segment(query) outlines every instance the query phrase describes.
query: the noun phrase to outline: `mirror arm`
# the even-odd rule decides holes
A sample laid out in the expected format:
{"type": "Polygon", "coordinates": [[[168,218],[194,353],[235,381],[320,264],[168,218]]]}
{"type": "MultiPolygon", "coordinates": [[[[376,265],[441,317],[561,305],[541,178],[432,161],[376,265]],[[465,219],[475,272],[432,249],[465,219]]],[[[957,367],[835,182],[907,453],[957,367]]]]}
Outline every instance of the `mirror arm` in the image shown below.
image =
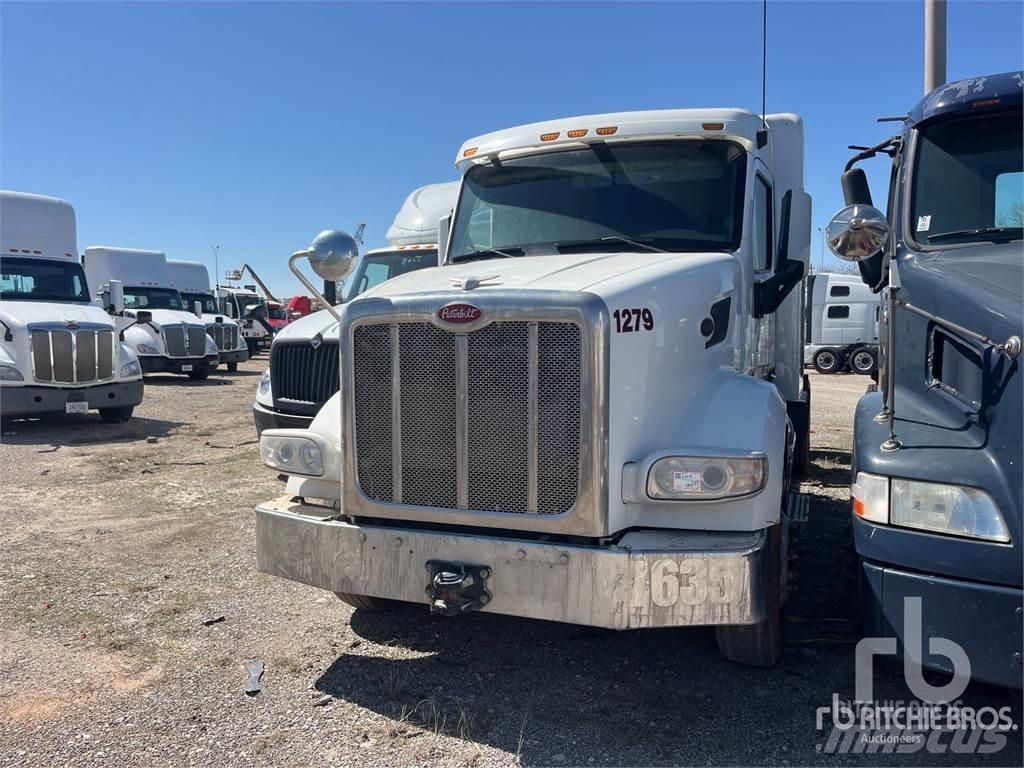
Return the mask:
{"type": "Polygon", "coordinates": [[[321,293],[302,273],[296,266],[296,262],[299,258],[308,257],[310,252],[306,250],[295,252],[290,258],[288,264],[290,270],[311,293],[315,297],[323,303],[325,307],[336,320],[340,321],[341,317],[333,305],[325,299],[321,293]]]}
{"type": "Polygon", "coordinates": [[[13,341],[13,337],[11,329],[4,321],[0,320],[0,325],[3,325],[5,332],[3,337],[4,341],[10,342],[13,341]]]}

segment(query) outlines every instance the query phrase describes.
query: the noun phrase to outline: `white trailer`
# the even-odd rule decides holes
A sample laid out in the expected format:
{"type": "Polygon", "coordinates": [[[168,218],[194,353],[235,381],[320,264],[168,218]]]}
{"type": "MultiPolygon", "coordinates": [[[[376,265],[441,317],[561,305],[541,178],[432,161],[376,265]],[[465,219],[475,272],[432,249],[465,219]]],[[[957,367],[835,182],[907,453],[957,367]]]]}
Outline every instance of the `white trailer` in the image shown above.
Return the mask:
{"type": "MultiPolygon", "coordinates": [[[[257,566],[265,572],[329,590],[359,608],[386,609],[399,602],[427,604],[436,613],[453,616],[475,610],[618,629],[713,625],[724,656],[750,664],[774,664],[782,650],[780,606],[786,596],[789,478],[801,465],[807,440],[809,397],[802,364],[801,280],[806,269],[810,238],[810,200],[803,188],[803,126],[799,117],[718,109],[615,113],[556,120],[488,134],[466,142],[456,157],[462,180],[441,267],[396,277],[340,309],[341,387],[325,429],[263,431],[260,456],[274,471],[316,479],[340,473],[340,510],[292,493],[256,509],[257,566]]],[[[306,253],[320,276],[339,275],[354,265],[352,239],[342,233],[321,233],[306,253]]]]}
{"type": "Polygon", "coordinates": [[[236,372],[239,363],[248,360],[248,346],[242,335],[239,324],[233,320],[224,316],[211,288],[208,271],[205,265],[200,262],[179,260],[167,260],[173,279],[186,308],[194,312],[206,325],[207,333],[214,341],[219,351],[219,362],[225,365],[228,371],[236,372]]]}
{"type": "Polygon", "coordinates": [[[164,253],[159,251],[90,245],[83,256],[83,266],[90,285],[104,306],[115,318],[124,338],[137,353],[144,373],[172,373],[185,375],[194,380],[204,380],[219,365],[219,351],[201,319],[187,308],[175,284],[164,253]],[[111,290],[116,285],[120,290],[111,290]]]}
{"type": "Polygon", "coordinates": [[[86,276],[78,261],[75,211],[69,203],[58,198],[11,191],[0,191],[0,386],[0,414],[4,417],[27,417],[54,412],[79,413],[97,410],[105,422],[126,422],[143,397],[142,373],[136,353],[120,339],[113,320],[92,302],[86,276]]]}
{"type": "Polygon", "coordinates": [[[876,370],[878,357],[878,324],[880,313],[880,296],[872,292],[859,276],[829,273],[820,273],[808,276],[806,288],[804,364],[813,366],[819,373],[829,374],[847,369],[860,374],[871,374],[876,370]]]}
{"type": "MultiPolygon", "coordinates": [[[[322,310],[294,321],[276,334],[271,350],[271,364],[258,387],[253,409],[254,419],[258,434],[268,428],[291,427],[309,427],[322,406],[338,391],[338,349],[337,322],[329,310],[322,310]]],[[[399,275],[438,265],[438,220],[451,212],[458,194],[458,181],[426,185],[414,190],[406,199],[386,234],[389,245],[365,252],[341,287],[340,296],[344,303],[399,275]]],[[[321,483],[325,498],[336,498],[335,483],[321,483]]]]}

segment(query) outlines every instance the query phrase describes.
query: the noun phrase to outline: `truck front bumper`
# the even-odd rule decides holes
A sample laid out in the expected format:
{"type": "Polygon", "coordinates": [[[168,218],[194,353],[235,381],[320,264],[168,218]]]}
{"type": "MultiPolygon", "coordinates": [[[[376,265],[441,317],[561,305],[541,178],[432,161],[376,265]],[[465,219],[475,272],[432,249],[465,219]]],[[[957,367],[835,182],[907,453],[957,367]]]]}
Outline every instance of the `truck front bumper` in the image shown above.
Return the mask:
{"type": "Polygon", "coordinates": [[[186,374],[192,371],[199,371],[204,369],[215,370],[219,364],[218,355],[210,355],[200,358],[174,358],[152,355],[140,355],[139,359],[143,374],[164,373],[186,374]]]}
{"type": "Polygon", "coordinates": [[[140,379],[133,381],[112,383],[93,386],[75,387],[39,386],[4,386],[0,392],[0,411],[4,417],[22,417],[48,413],[64,413],[68,402],[87,402],[90,410],[135,406],[142,402],[144,385],[140,379]]]}
{"type": "Polygon", "coordinates": [[[767,618],[768,579],[765,532],[715,533],[692,531],[640,530],[627,533],[614,545],[590,546],[460,533],[353,524],[341,521],[334,510],[299,503],[286,496],[256,507],[257,568],[266,573],[331,591],[427,604],[428,561],[488,567],[487,589],[491,600],[481,609],[487,612],[614,629],[751,624],[767,618]]]}
{"type": "Polygon", "coordinates": [[[247,349],[220,351],[219,354],[219,362],[222,364],[246,362],[249,358],[248,348],[247,349]]]}

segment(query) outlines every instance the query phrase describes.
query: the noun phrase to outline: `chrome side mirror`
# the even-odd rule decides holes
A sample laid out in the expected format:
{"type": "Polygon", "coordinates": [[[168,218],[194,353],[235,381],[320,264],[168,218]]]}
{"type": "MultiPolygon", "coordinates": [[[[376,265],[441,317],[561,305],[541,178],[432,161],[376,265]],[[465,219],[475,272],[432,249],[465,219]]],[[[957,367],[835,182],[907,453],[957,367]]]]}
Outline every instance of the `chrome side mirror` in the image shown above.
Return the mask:
{"type": "Polygon", "coordinates": [[[109,300],[109,306],[111,306],[114,314],[123,315],[125,308],[123,285],[121,281],[111,279],[108,284],[109,300]]]}
{"type": "Polygon", "coordinates": [[[335,318],[340,320],[340,315],[331,303],[326,300],[317,288],[302,273],[296,266],[296,261],[304,257],[308,259],[315,273],[324,280],[334,282],[343,280],[355,267],[359,254],[357,242],[351,235],[339,230],[324,230],[315,238],[308,249],[294,253],[289,260],[289,268],[299,280],[325,307],[335,318]]]}
{"type": "Polygon", "coordinates": [[[856,204],[844,208],[833,216],[826,229],[826,241],[833,254],[841,259],[849,261],[860,261],[870,258],[888,245],[895,244],[895,235],[884,214],[870,205],[856,204]]]}

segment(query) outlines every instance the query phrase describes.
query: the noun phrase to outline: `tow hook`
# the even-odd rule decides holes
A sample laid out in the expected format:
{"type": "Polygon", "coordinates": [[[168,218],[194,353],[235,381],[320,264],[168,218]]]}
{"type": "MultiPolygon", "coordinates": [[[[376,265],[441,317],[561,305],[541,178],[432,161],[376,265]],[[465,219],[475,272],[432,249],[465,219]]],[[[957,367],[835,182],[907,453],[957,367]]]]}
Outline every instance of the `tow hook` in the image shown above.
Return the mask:
{"type": "Polygon", "coordinates": [[[486,580],[491,574],[490,568],[486,567],[436,561],[428,561],[426,565],[429,576],[428,584],[425,590],[430,602],[430,612],[450,617],[480,609],[491,600],[491,595],[486,588],[486,580]]]}

